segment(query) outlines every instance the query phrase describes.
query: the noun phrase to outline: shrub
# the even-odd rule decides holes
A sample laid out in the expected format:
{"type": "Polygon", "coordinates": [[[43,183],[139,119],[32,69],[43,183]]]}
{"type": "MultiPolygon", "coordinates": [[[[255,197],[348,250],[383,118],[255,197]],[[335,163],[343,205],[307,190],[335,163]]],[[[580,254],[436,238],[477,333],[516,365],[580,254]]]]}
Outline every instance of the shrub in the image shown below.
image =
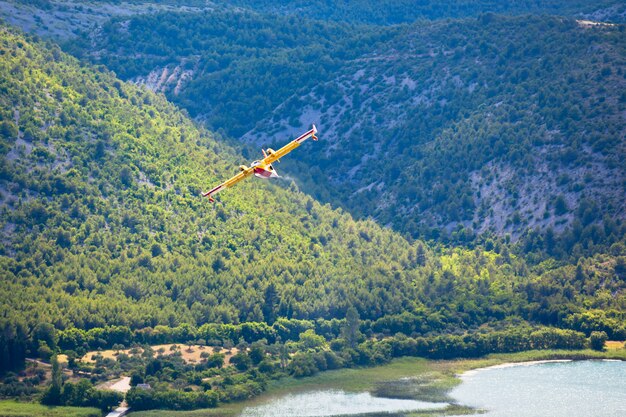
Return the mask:
{"type": "Polygon", "coordinates": [[[602,331],[593,331],[590,336],[589,341],[590,341],[590,345],[592,349],[600,351],[604,349],[605,342],[608,340],[608,336],[606,332],[602,331]]]}

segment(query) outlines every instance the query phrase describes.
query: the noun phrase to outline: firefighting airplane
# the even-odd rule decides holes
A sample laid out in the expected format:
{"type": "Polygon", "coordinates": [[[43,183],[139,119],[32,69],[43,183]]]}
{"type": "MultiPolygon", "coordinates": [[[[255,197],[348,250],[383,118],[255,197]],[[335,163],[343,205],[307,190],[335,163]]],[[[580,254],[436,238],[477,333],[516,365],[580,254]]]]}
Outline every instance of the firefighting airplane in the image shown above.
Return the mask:
{"type": "Polygon", "coordinates": [[[256,160],[248,167],[242,164],[239,168],[241,172],[213,189],[203,194],[203,196],[208,197],[210,202],[214,202],[213,196],[224,189],[229,188],[253,174],[258,178],[267,179],[279,176],[278,175],[272,165],[273,162],[277,161],[282,157],[298,147],[306,140],[310,138],[316,141],[319,139],[314,135],[318,132],[316,126],[312,124],[312,129],[303,134],[277,151],[272,149],[262,150],[264,158],[261,160],[256,160]]]}

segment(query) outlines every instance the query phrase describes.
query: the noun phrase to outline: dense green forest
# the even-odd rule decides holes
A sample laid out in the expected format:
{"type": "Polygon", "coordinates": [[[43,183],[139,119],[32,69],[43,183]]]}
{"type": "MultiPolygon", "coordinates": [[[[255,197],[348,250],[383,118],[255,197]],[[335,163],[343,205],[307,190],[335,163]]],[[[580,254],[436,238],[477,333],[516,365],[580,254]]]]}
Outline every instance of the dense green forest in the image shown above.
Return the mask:
{"type": "Polygon", "coordinates": [[[605,249],[616,240],[609,235],[578,243],[571,235],[596,234],[589,227],[611,230],[624,219],[624,146],[623,113],[625,106],[623,25],[590,26],[575,20],[552,17],[507,17],[489,14],[461,21],[425,22],[387,28],[343,25],[325,22],[310,27],[299,25],[299,20],[235,11],[152,15],[114,19],[90,40],[69,42],[69,51],[107,66],[125,78],[138,79],[159,90],[212,127],[236,136],[253,127],[241,140],[255,144],[243,152],[247,157],[259,145],[281,146],[292,135],[315,121],[333,146],[319,147],[299,154],[285,164],[303,190],[322,201],[341,206],[359,218],[372,218],[409,236],[468,244],[478,235],[511,236],[533,246],[532,228],[549,234],[569,236],[559,241],[557,252],[571,253],[574,243],[593,247],[602,241],[605,249]]]}
{"type": "Polygon", "coordinates": [[[623,22],[625,6],[619,1],[611,0],[590,2],[578,0],[558,0],[540,1],[528,0],[505,2],[494,0],[387,0],[381,1],[363,0],[339,2],[290,0],[271,1],[267,0],[219,0],[218,4],[234,5],[268,13],[304,16],[308,19],[344,21],[356,23],[364,23],[384,25],[413,22],[418,19],[440,19],[476,16],[482,13],[517,14],[548,14],[574,16],[599,15],[623,22]]]}
{"type": "MultiPolygon", "coordinates": [[[[242,10],[162,13],[112,19],[87,41],[69,40],[62,48],[92,63],[82,63],[53,43],[0,24],[0,398],[25,397],[53,405],[111,407],[122,398],[94,386],[121,375],[133,376],[127,401],[136,410],[205,408],[258,395],[272,378],[305,377],[324,370],[381,364],[406,355],[440,359],[539,349],[601,349],[606,339],[626,340],[626,243],[623,115],[626,108],[623,25],[588,26],[569,18],[491,15],[384,27],[325,21],[305,26],[290,10],[259,1],[254,8],[272,15],[242,10]],[[307,128],[313,121],[320,127],[320,142],[307,142],[277,168],[286,177],[269,183],[252,179],[220,194],[216,205],[201,197],[202,192],[229,177],[263,145],[278,146],[307,128]],[[198,364],[184,360],[184,352],[202,351],[198,364]],[[26,356],[50,362],[49,369],[25,361],[26,356]],[[144,381],[154,388],[148,391],[135,387],[144,381]],[[229,135],[241,136],[246,145],[237,144],[229,135]],[[175,343],[168,351],[153,346],[175,343]],[[169,79],[158,87],[153,80],[169,79]]],[[[479,13],[461,1],[431,5],[429,19],[479,13]]],[[[588,9],[580,2],[552,2],[555,12],[571,15],[588,9]]],[[[370,15],[369,23],[393,24],[406,10],[370,15]]],[[[506,12],[536,11],[534,2],[520,2],[506,12]]],[[[361,20],[347,10],[329,20],[361,20]]],[[[368,2],[357,2],[354,9],[369,14],[368,2]]],[[[45,9],[48,2],[26,2],[45,9]]]]}
{"type": "MultiPolygon", "coordinates": [[[[10,356],[59,346],[49,330],[32,332],[48,322],[58,331],[95,329],[104,346],[133,340],[106,336],[162,326],[251,323],[272,323],[280,317],[289,320],[331,320],[344,317],[350,306],[354,306],[366,332],[420,335],[472,331],[486,325],[499,329],[525,321],[584,331],[604,330],[614,337],[624,337],[624,242],[616,242],[606,254],[580,260],[577,265],[559,265],[549,261],[533,267],[498,242],[474,249],[433,249],[420,242],[411,244],[392,231],[382,229],[373,222],[356,222],[344,213],[320,205],[285,182],[284,187],[250,181],[226,193],[215,207],[199,197],[202,190],[228,175],[238,159],[210,133],[198,129],[181,112],[151,91],[118,81],[104,68],[84,68],[52,44],[29,40],[4,27],[1,52],[2,148],[2,318],[10,356]]],[[[87,341],[69,347],[81,350],[87,341]]]]}
{"type": "Polygon", "coordinates": [[[416,261],[415,249],[400,237],[369,222],[355,222],[347,215],[320,205],[285,183],[286,191],[273,184],[244,183],[237,193],[227,193],[216,207],[199,198],[201,191],[229,175],[238,162],[228,148],[216,142],[211,134],[199,130],[175,108],[147,90],[116,81],[106,70],[89,71],[52,46],[45,50],[5,34],[3,69],[3,169],[3,270],[10,274],[4,281],[8,301],[2,308],[35,312],[29,319],[31,326],[45,319],[61,329],[73,324],[86,328],[123,323],[133,328],[182,322],[233,322],[263,319],[260,298],[269,281],[279,280],[280,300],[274,307],[283,316],[303,318],[341,316],[353,299],[362,299],[362,310],[373,316],[398,311],[414,301],[400,291],[389,292],[389,303],[383,307],[364,288],[342,289],[340,283],[358,279],[380,288],[411,285],[409,276],[416,261]],[[272,216],[264,216],[267,207],[272,207],[272,216]]]}

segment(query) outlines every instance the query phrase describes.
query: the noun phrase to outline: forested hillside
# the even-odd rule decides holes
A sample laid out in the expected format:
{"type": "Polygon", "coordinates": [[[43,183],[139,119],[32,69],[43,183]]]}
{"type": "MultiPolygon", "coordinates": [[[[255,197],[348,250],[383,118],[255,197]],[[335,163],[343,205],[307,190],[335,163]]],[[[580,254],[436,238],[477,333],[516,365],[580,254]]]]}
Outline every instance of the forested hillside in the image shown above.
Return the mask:
{"type": "Polygon", "coordinates": [[[231,11],[245,9],[264,14],[293,16],[310,22],[311,26],[327,21],[347,22],[357,24],[389,25],[412,22],[419,19],[434,20],[452,18],[474,17],[484,13],[495,13],[508,15],[531,14],[547,14],[618,23],[626,21],[626,6],[620,0],[605,0],[590,2],[579,0],[549,0],[540,2],[528,0],[509,2],[490,0],[446,0],[434,1],[386,0],[380,1],[356,0],[337,2],[319,1],[283,0],[276,1],[220,0],[210,2],[202,0],[88,0],[67,2],[63,0],[0,0],[0,16],[9,23],[30,32],[57,39],[75,38],[80,35],[80,31],[92,32],[111,17],[153,13],[161,11],[231,11]]]}
{"type": "Polygon", "coordinates": [[[281,143],[287,135],[316,119],[332,146],[301,155],[307,164],[316,163],[303,187],[320,199],[340,203],[359,216],[369,216],[414,236],[437,236],[462,228],[471,233],[492,232],[520,237],[530,228],[562,230],[577,220],[584,225],[602,221],[603,216],[622,221],[626,216],[624,159],[626,147],[624,111],[626,107],[625,48],[623,26],[588,26],[575,21],[553,18],[485,16],[477,20],[414,25],[370,53],[345,65],[340,76],[303,95],[295,95],[243,138],[254,143],[281,143]]]}
{"type": "Polygon", "coordinates": [[[272,282],[279,288],[274,314],[301,318],[342,316],[350,303],[363,303],[361,311],[373,317],[415,308],[415,298],[410,295],[416,260],[415,249],[400,237],[369,222],[354,222],[349,216],[318,204],[283,181],[283,187],[251,180],[231,192],[225,192],[217,206],[200,197],[202,191],[231,175],[241,160],[210,134],[199,130],[173,106],[147,90],[122,83],[105,70],[95,71],[83,68],[52,45],[33,45],[3,28],[2,91],[2,157],[3,287],[3,310],[29,312],[29,324],[47,321],[62,329],[73,324],[85,328],[117,324],[135,328],[166,324],[263,320],[263,291],[272,282]],[[382,303],[359,283],[367,282],[387,295],[388,303],[382,303]]]}
{"type": "MultiPolygon", "coordinates": [[[[305,319],[342,317],[350,304],[356,306],[362,318],[375,320],[383,316],[432,307],[449,322],[465,327],[493,320],[491,296],[502,291],[502,304],[507,314],[524,314],[517,306],[526,302],[516,285],[530,282],[531,273],[520,258],[513,257],[498,245],[497,252],[455,250],[435,255],[421,243],[411,245],[394,233],[369,222],[354,222],[349,216],[319,205],[284,182],[286,188],[253,180],[225,193],[216,207],[198,196],[203,189],[228,176],[239,160],[209,133],[200,131],[175,108],[146,89],[119,82],[106,71],[85,69],[52,45],[34,44],[3,28],[2,91],[2,150],[3,316],[17,313],[31,325],[47,321],[61,329],[74,325],[86,328],[116,324],[139,328],[161,324],[260,321],[277,316],[305,319]],[[451,301],[475,304],[480,312],[462,319],[451,301]],[[263,294],[269,285],[275,286],[276,298],[269,305],[263,294]],[[486,285],[475,294],[484,301],[470,301],[471,287],[486,285]],[[444,292],[452,299],[441,303],[444,292]]],[[[617,245],[613,256],[623,256],[623,246],[617,245]]],[[[327,142],[307,143],[308,151],[327,142]]]]}
{"type": "MultiPolygon", "coordinates": [[[[114,20],[89,42],[73,42],[67,47],[76,54],[106,65],[122,75],[166,92],[167,96],[213,127],[235,136],[254,126],[241,140],[259,145],[279,146],[291,135],[316,121],[331,144],[294,156],[303,163],[292,169],[302,189],[317,198],[343,207],[358,217],[371,217],[410,236],[469,242],[478,234],[510,235],[516,240],[532,229],[555,234],[595,225],[624,220],[624,144],[624,29],[622,25],[594,24],[556,17],[508,17],[486,14],[480,18],[389,27],[353,26],[322,22],[311,27],[299,25],[298,19],[238,12],[141,16],[114,20]]],[[[591,244],[606,240],[600,235],[591,244]]]]}
{"type": "Polygon", "coordinates": [[[0,19],[27,32],[56,40],[72,38],[80,35],[82,31],[89,31],[93,30],[114,16],[127,16],[135,14],[153,13],[159,11],[201,10],[208,5],[203,1],[176,2],[172,1],[165,2],[159,1],[146,2],[142,1],[104,1],[96,0],[88,1],[40,0],[0,0],[0,19]]]}
{"type": "Polygon", "coordinates": [[[626,15],[626,7],[621,1],[607,0],[590,2],[578,0],[551,0],[538,2],[530,0],[507,1],[487,0],[387,0],[380,1],[364,0],[337,2],[322,1],[284,0],[274,1],[266,0],[219,0],[218,4],[234,5],[253,9],[262,12],[300,16],[304,16],[308,19],[344,21],[355,23],[363,23],[384,25],[413,22],[418,19],[426,19],[430,20],[476,16],[482,13],[517,14],[549,14],[580,17],[584,16],[616,22],[623,22],[626,15]]]}
{"type": "MultiPolygon", "coordinates": [[[[215,206],[200,196],[203,191],[232,175],[245,159],[225,144],[222,137],[199,127],[182,111],[145,87],[122,82],[103,66],[85,66],[55,46],[2,25],[0,32],[0,341],[0,372],[21,367],[26,354],[46,359],[57,353],[66,353],[71,367],[96,381],[131,371],[157,387],[149,393],[135,389],[127,397],[133,408],[198,408],[246,398],[263,390],[268,378],[311,375],[319,370],[384,363],[393,357],[408,355],[442,358],[546,348],[583,348],[593,331],[605,331],[604,338],[626,338],[626,248],[624,224],[607,218],[601,226],[591,222],[572,231],[574,256],[553,260],[563,248],[541,235],[529,241],[528,253],[541,246],[542,255],[529,262],[502,241],[487,239],[470,250],[409,240],[371,220],[355,221],[350,214],[315,201],[288,179],[266,182],[251,179],[221,194],[215,206]],[[177,356],[153,358],[148,344],[180,343],[241,348],[225,367],[223,353],[207,354],[198,365],[190,365],[177,356]],[[94,363],[77,363],[85,352],[108,348],[119,352],[115,362],[94,354],[94,363]],[[118,351],[133,346],[135,357],[118,351]]],[[[323,154],[335,148],[337,129],[327,124],[318,142],[307,142],[292,155],[323,154]]],[[[33,377],[0,383],[0,396],[37,393],[33,377]]],[[[593,37],[608,51],[604,79],[617,80],[610,40],[617,33],[599,31],[593,37]]],[[[600,161],[611,161],[624,149],[608,140],[594,151],[600,161]]],[[[614,114],[604,111],[620,104],[606,99],[600,118],[611,130],[614,114]]],[[[492,105],[493,109],[511,107],[511,124],[529,118],[511,104],[492,105]]],[[[302,165],[285,163],[283,173],[296,176],[302,165]]],[[[63,392],[79,387],[82,382],[67,382],[63,392]]],[[[320,97],[328,87],[324,84],[312,92],[320,97]]],[[[87,404],[70,398],[56,404],[87,404]]],[[[403,30],[398,39],[411,38],[412,30],[403,30]]],[[[46,395],[60,386],[54,378],[46,395]]],[[[565,26],[579,30],[571,21],[565,26]]]]}
{"type": "MultiPolygon", "coordinates": [[[[161,324],[165,325],[267,321],[275,317],[307,319],[342,317],[349,306],[355,304],[362,318],[375,320],[385,316],[433,308],[442,329],[449,324],[461,329],[517,314],[527,319],[529,301],[521,289],[533,284],[532,274],[523,260],[510,255],[504,246],[488,247],[489,252],[456,250],[434,254],[422,242],[411,245],[396,233],[382,229],[372,222],[355,222],[347,215],[318,204],[283,180],[284,187],[252,180],[224,193],[215,207],[199,196],[201,191],[229,175],[240,160],[210,133],[199,130],[173,106],[148,90],[120,82],[106,71],[83,68],[53,45],[34,44],[5,28],[2,35],[2,232],[3,316],[17,316],[31,327],[45,321],[59,328],[125,325],[135,329],[161,324]],[[274,286],[272,300],[267,300],[267,287],[274,286]]],[[[612,258],[605,263],[610,272],[594,285],[611,288],[606,280],[615,280],[615,292],[623,283],[622,258],[612,258]]],[[[598,296],[593,290],[575,297],[572,307],[577,312],[585,298],[598,296]]],[[[624,296],[604,301],[621,310],[624,296]]],[[[611,256],[623,257],[623,245],[617,243],[611,256]]],[[[330,145],[322,140],[298,151],[330,145]]]]}
{"type": "Polygon", "coordinates": [[[201,13],[164,13],[112,19],[99,31],[68,42],[63,46],[74,55],[111,68],[121,78],[148,85],[151,89],[165,92],[168,98],[215,129],[223,129],[229,136],[238,137],[254,127],[256,122],[272,114],[273,109],[298,91],[306,91],[327,80],[332,79],[345,62],[357,58],[382,41],[389,39],[398,32],[398,28],[353,27],[345,24],[322,22],[304,26],[299,18],[264,15],[242,10],[232,11],[205,10],[201,13]]]}

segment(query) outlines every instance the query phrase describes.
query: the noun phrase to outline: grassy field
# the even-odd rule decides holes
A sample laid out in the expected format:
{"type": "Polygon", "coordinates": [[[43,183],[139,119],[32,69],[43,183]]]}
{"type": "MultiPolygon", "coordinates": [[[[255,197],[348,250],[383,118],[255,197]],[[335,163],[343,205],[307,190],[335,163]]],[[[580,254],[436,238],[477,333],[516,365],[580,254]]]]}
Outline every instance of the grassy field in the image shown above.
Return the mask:
{"type": "MultiPolygon", "coordinates": [[[[159,417],[163,416],[182,417],[235,417],[246,407],[265,403],[272,399],[286,394],[314,390],[338,389],[354,392],[370,391],[375,395],[399,398],[408,398],[426,401],[449,401],[447,394],[453,387],[460,383],[459,374],[469,370],[513,362],[562,359],[617,359],[626,360],[626,349],[619,348],[600,352],[589,350],[576,351],[554,350],[531,351],[509,354],[496,354],[477,359],[434,361],[418,358],[399,358],[381,367],[336,370],[321,373],[312,377],[298,379],[288,378],[270,382],[267,391],[259,397],[237,404],[231,404],[216,409],[175,412],[160,410],[132,413],[132,417],[159,417]]],[[[407,414],[411,417],[442,415],[458,415],[476,412],[465,407],[454,405],[443,411],[407,414]]]]}
{"type": "Polygon", "coordinates": [[[102,417],[102,412],[96,408],[74,407],[49,407],[33,403],[24,403],[8,400],[0,401],[0,417],[102,417]]]}

